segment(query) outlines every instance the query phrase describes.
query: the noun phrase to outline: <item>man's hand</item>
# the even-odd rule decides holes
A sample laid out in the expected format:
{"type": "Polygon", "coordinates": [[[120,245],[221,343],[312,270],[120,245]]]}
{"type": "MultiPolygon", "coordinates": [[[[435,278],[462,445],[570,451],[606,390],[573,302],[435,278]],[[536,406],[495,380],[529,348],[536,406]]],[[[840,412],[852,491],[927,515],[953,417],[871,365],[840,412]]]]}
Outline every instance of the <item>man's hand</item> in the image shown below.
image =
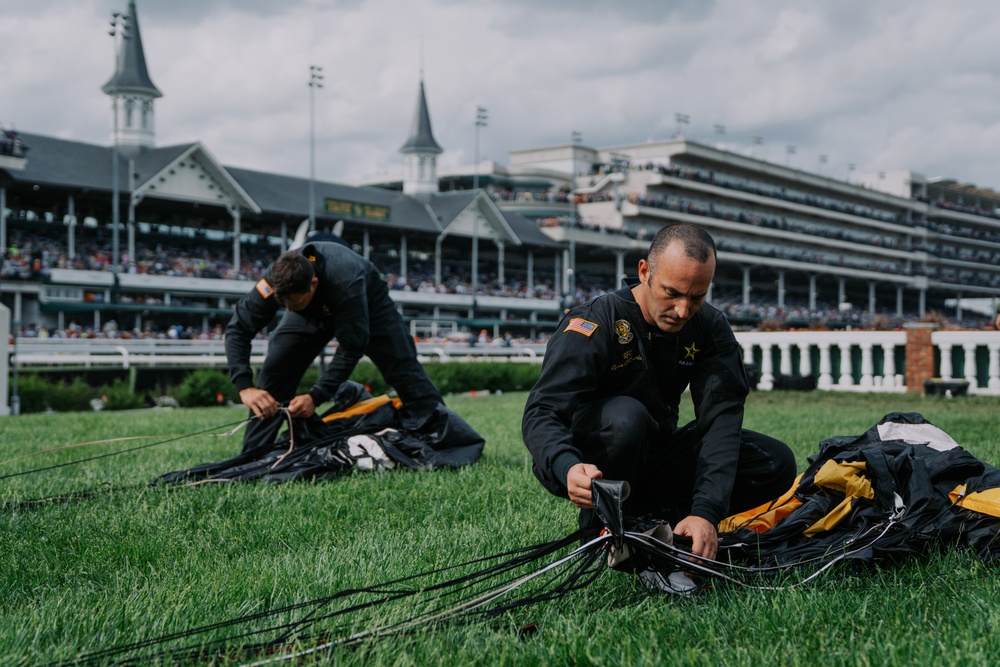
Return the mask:
{"type": "Polygon", "coordinates": [[[571,467],[567,473],[566,484],[569,498],[577,507],[585,509],[594,507],[591,488],[591,480],[602,478],[603,474],[597,467],[592,464],[580,463],[571,467]]]}
{"type": "Polygon", "coordinates": [[[315,411],[315,404],[311,395],[307,394],[295,396],[290,402],[288,409],[290,416],[294,418],[307,418],[312,416],[315,411]]]}
{"type": "Polygon", "coordinates": [[[239,393],[241,402],[252,410],[257,418],[261,418],[274,416],[278,412],[279,404],[268,391],[253,387],[242,389],[239,393]]]}
{"type": "Polygon", "coordinates": [[[692,538],[692,555],[707,559],[714,559],[717,553],[718,543],[717,531],[714,525],[704,518],[696,516],[688,516],[676,525],[672,531],[676,534],[692,538]]]}

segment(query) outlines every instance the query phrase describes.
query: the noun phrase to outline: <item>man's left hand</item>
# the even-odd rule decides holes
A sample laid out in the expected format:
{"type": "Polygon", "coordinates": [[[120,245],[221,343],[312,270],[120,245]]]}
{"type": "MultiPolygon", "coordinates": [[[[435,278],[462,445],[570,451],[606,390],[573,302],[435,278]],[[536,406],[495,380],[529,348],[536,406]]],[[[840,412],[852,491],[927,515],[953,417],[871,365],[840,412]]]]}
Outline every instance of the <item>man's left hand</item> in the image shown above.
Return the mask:
{"type": "Polygon", "coordinates": [[[675,526],[673,532],[676,534],[692,538],[692,555],[711,560],[715,558],[718,546],[718,538],[715,526],[704,518],[692,515],[685,518],[675,526]]]}
{"type": "Polygon", "coordinates": [[[312,416],[315,412],[315,404],[310,394],[303,394],[294,397],[289,403],[288,410],[291,417],[296,418],[307,418],[312,416]]]}

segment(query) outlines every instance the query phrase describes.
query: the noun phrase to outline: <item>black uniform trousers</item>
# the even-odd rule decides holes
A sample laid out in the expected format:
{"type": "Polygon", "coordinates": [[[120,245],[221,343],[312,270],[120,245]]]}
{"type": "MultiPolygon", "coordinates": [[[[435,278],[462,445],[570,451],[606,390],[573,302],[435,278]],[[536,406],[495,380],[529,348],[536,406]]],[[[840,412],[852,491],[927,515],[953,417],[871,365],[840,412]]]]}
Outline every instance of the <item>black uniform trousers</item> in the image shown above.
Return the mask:
{"type": "MultiPolygon", "coordinates": [[[[647,515],[675,524],[690,514],[700,440],[693,423],[679,429],[672,434],[660,433],[660,428],[640,401],[628,396],[617,396],[583,405],[575,412],[573,425],[574,443],[582,453],[583,461],[598,466],[605,479],[626,480],[631,488],[623,508],[626,515],[637,517],[647,515]]],[[[736,474],[728,514],[742,512],[779,497],[791,487],[796,475],[796,464],[793,454],[786,444],[763,434],[743,429],[736,474]]],[[[580,527],[593,526],[596,520],[593,510],[580,510],[580,527]]]]}
{"type": "MultiPolygon", "coordinates": [[[[373,361],[387,383],[395,389],[403,404],[401,415],[408,425],[418,425],[444,400],[417,359],[416,347],[383,282],[368,287],[375,293],[369,296],[369,342],[366,354],[373,361]]],[[[334,330],[292,312],[286,312],[278,326],[270,335],[267,355],[258,376],[257,387],[266,390],[281,404],[293,399],[303,375],[334,335],[334,330]]],[[[272,446],[285,419],[281,412],[276,417],[249,420],[243,444],[243,453],[272,446]]]]}

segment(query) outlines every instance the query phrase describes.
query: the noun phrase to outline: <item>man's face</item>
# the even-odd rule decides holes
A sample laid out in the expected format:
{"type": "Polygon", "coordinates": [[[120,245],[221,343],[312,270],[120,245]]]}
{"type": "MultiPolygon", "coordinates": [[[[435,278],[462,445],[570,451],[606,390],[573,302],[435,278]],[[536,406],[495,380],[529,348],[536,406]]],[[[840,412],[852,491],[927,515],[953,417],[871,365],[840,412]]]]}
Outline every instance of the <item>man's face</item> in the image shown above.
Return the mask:
{"type": "Polygon", "coordinates": [[[291,294],[280,297],[277,301],[287,310],[295,312],[304,310],[310,303],[316,291],[318,284],[318,279],[314,276],[311,281],[309,289],[305,292],[297,294],[291,294]]]}
{"type": "Polygon", "coordinates": [[[653,257],[653,267],[645,259],[639,261],[639,276],[641,284],[633,291],[647,323],[667,333],[677,333],[703,304],[714,276],[716,261],[713,256],[703,263],[685,254],[683,242],[673,240],[658,257],[653,257]]]}

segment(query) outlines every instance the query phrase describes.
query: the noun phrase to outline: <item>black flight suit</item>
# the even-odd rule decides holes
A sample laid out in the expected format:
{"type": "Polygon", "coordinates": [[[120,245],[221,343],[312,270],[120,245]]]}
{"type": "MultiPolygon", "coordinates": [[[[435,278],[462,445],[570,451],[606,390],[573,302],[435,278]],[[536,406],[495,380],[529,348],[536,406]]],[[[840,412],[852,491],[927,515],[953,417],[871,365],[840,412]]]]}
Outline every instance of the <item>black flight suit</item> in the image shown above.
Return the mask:
{"type": "MultiPolygon", "coordinates": [[[[257,387],[266,390],[281,404],[291,400],[304,373],[331,339],[338,338],[338,349],[329,366],[309,393],[317,407],[331,398],[351,374],[362,356],[368,355],[403,402],[405,414],[414,418],[429,414],[443,400],[417,359],[416,347],[389,295],[388,287],[373,264],[345,246],[337,243],[318,242],[305,245],[300,252],[312,262],[318,285],[310,304],[300,312],[286,312],[279,325],[269,336],[268,352],[258,376],[257,387]]],[[[238,391],[254,386],[250,363],[251,339],[276,316],[279,308],[268,279],[269,272],[239,302],[225,332],[225,344],[231,379],[238,391]]],[[[249,421],[244,441],[243,452],[271,446],[282,424],[281,414],[268,419],[249,421]]]]}
{"type": "MultiPolygon", "coordinates": [[[[549,492],[567,498],[566,475],[571,466],[581,462],[597,465],[605,479],[628,480],[632,492],[624,510],[633,517],[653,513],[673,523],[691,514],[716,524],[730,514],[751,508],[786,492],[795,478],[795,457],[783,442],[742,428],[744,402],[749,390],[738,344],[725,316],[705,303],[677,334],[665,333],[647,324],[630,289],[639,281],[633,277],[617,290],[570,310],[547,345],[541,376],[528,397],[522,421],[522,436],[533,458],[533,472],[549,492]],[[678,430],[680,396],[689,387],[694,405],[696,420],[678,430]]],[[[593,522],[592,510],[583,510],[580,525],[593,522]]]]}

